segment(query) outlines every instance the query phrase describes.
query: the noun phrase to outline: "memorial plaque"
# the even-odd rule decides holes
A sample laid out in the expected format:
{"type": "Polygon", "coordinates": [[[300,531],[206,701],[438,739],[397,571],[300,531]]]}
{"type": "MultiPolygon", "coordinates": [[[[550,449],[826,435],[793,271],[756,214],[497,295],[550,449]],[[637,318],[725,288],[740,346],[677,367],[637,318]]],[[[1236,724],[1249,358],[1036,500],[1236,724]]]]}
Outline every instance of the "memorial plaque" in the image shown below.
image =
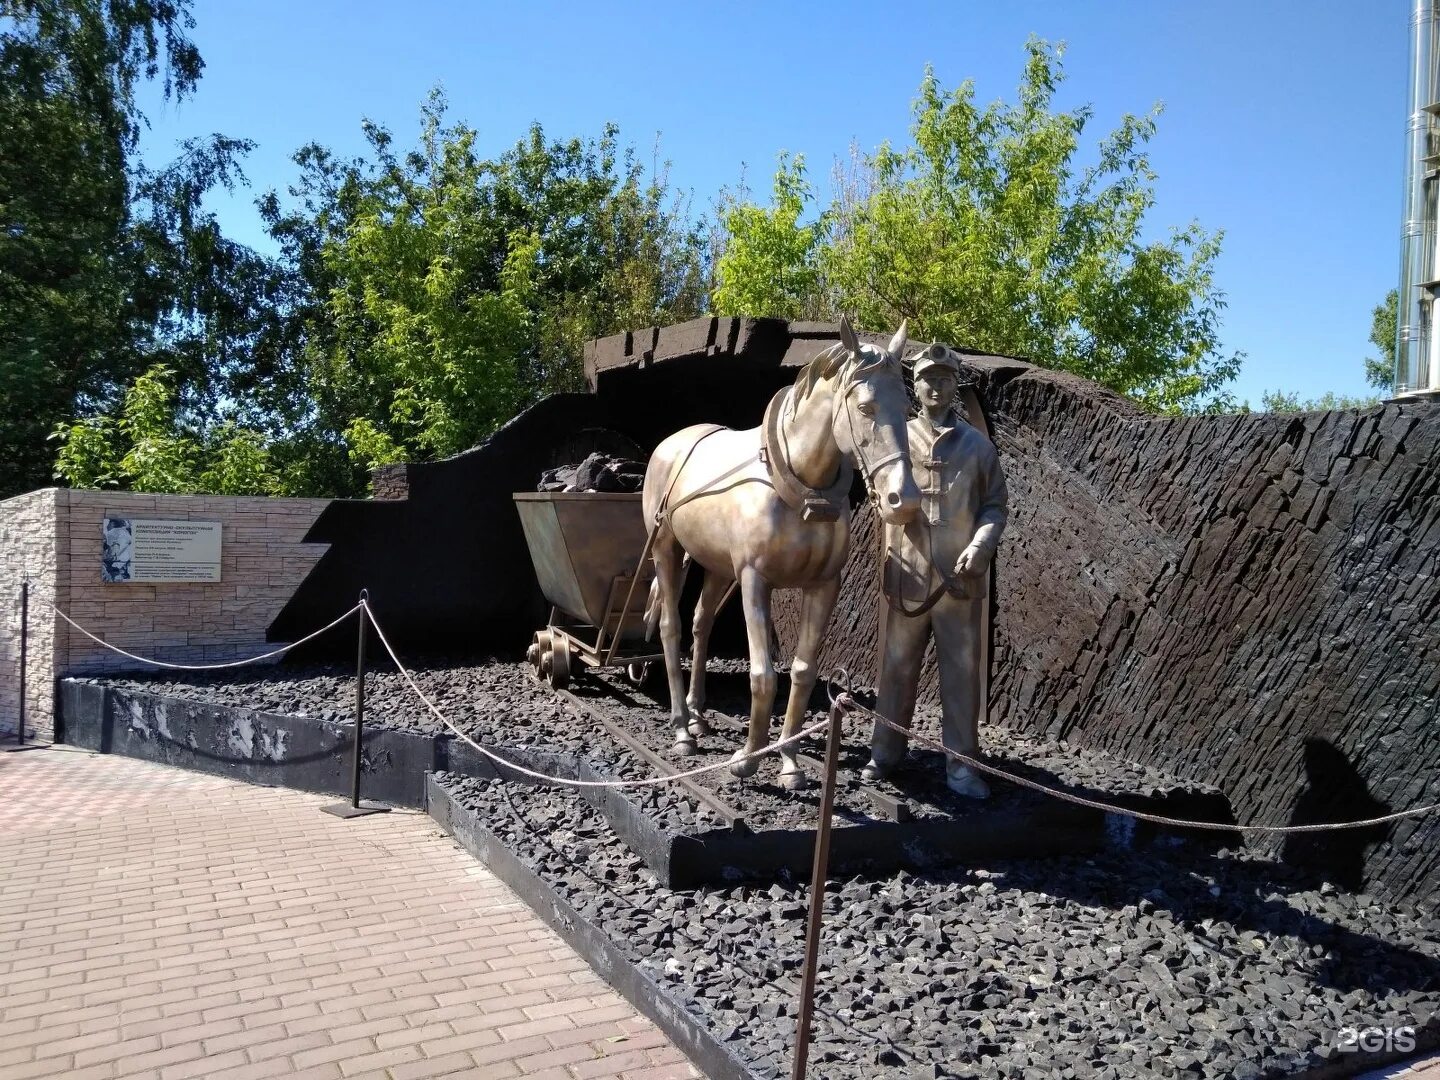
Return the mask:
{"type": "Polygon", "coordinates": [[[103,520],[101,578],[106,583],[213,582],[221,581],[221,522],[138,519],[108,517],[103,520]]]}

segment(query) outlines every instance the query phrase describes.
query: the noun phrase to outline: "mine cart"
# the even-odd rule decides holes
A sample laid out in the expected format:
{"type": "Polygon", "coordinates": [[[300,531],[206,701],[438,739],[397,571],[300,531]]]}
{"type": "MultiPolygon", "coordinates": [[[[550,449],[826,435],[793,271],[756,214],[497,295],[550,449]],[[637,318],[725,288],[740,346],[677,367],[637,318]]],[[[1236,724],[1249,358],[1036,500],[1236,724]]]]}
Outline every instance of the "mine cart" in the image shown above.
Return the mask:
{"type": "Polygon", "coordinates": [[[526,656],[538,676],[560,690],[578,673],[577,662],[592,668],[624,665],[631,680],[637,683],[644,679],[649,662],[663,658],[645,639],[644,611],[654,573],[649,559],[640,565],[647,544],[640,493],[560,492],[520,492],[514,496],[541,591],[552,607],[547,626],[535,634],[526,656]]]}

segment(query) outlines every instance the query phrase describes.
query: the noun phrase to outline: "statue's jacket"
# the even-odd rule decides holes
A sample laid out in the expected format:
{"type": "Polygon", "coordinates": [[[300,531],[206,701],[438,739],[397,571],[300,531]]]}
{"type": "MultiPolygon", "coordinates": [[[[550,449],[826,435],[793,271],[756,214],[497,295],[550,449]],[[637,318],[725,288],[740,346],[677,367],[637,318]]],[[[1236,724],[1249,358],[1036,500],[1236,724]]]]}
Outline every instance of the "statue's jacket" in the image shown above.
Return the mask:
{"type": "Polygon", "coordinates": [[[914,479],[921,492],[921,513],[907,526],[887,525],[883,587],[887,598],[902,600],[906,607],[915,608],[943,585],[955,597],[976,599],[986,596],[987,575],[956,575],[953,570],[960,555],[973,541],[986,545],[993,556],[1007,520],[1007,490],[997,451],[991,441],[952,410],[946,424],[934,425],[925,413],[909,422],[907,432],[914,479]]]}

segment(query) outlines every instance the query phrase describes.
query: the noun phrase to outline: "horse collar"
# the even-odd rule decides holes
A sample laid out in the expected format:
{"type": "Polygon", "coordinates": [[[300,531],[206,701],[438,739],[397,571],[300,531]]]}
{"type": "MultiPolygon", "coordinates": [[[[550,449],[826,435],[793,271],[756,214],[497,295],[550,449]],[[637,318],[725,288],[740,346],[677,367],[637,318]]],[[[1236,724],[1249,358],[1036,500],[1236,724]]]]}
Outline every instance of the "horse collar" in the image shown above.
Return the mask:
{"type": "Polygon", "coordinates": [[[786,387],[777,392],[767,406],[762,427],[762,447],[760,455],[768,470],[774,489],[787,506],[801,514],[802,520],[809,522],[832,522],[848,511],[848,497],[852,485],[853,471],[849,462],[842,456],[836,479],[825,489],[813,488],[804,483],[794,471],[786,457],[780,435],[780,420],[784,405],[793,387],[786,387]]]}

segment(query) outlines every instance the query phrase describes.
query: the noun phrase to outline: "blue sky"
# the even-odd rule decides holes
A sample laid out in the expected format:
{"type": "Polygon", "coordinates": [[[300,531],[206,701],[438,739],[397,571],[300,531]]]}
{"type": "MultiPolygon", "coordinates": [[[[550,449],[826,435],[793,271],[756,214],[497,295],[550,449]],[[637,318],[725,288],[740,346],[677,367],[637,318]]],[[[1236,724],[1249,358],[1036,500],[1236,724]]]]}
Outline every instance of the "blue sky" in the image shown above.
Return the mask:
{"type": "MultiPolygon", "coordinates": [[[[1151,155],[1159,201],[1147,224],[1155,236],[1194,220],[1226,234],[1216,280],[1227,296],[1222,340],[1248,356],[1235,393],[1254,402],[1265,389],[1361,394],[1371,310],[1397,279],[1409,6],[1402,0],[1214,0],[1186,4],[1155,0],[805,4],[465,3],[310,0],[196,0],[194,38],[207,64],[197,94],[177,107],[147,96],[146,156],[159,163],[183,137],[218,132],[257,141],[246,167],[255,190],[284,189],[297,174],[290,154],[312,140],[342,152],[360,152],[362,116],[389,126],[402,148],[414,143],[420,104],[433,85],[444,85],[453,118],[478,128],[484,153],[500,153],[538,119],[552,136],[597,135],[608,120],[648,159],[657,134],[673,180],[703,206],[743,174],[764,193],[778,150],[803,152],[820,181],[853,141],[866,148],[907,139],[910,106],[927,62],[948,87],[973,77],[981,101],[1014,97],[1029,34],[1067,43],[1061,106],[1094,105],[1088,143],[1109,131],[1123,114],[1165,104],[1151,155]]],[[[227,232],[266,248],[250,193],[214,201],[227,232]]]]}

